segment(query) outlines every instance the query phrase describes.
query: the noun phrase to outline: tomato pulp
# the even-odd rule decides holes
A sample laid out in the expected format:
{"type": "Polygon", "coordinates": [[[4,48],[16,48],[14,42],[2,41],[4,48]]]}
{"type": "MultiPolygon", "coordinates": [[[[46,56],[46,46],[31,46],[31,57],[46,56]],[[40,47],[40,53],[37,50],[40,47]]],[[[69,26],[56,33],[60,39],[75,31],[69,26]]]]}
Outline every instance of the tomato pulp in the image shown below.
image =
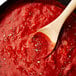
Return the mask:
{"type": "MultiPolygon", "coordinates": [[[[54,52],[49,57],[48,54],[50,53],[49,46],[50,42],[45,38],[43,34],[39,33],[38,32],[35,36],[31,35],[37,30],[51,22],[57,17],[59,16],[63,9],[59,7],[54,4],[39,3],[33,2],[35,3],[27,3],[22,5],[17,8],[15,6],[15,9],[8,13],[6,12],[7,14],[4,13],[5,16],[4,17],[0,22],[0,76],[75,76],[76,68],[76,17],[71,15],[65,23],[61,33],[61,35],[59,38],[58,43],[56,47],[54,52]],[[47,56],[47,58],[44,58],[44,56],[47,56]]],[[[50,45],[53,46],[52,44],[50,45]]]]}

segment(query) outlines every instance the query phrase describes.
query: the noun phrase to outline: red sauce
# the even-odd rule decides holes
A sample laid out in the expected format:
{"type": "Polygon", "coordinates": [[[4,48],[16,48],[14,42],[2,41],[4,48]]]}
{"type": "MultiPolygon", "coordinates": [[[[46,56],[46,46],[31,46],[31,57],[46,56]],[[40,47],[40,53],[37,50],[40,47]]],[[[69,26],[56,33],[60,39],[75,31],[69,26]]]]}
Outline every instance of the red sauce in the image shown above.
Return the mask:
{"type": "Polygon", "coordinates": [[[48,56],[50,52],[52,51],[52,45],[53,47],[52,43],[50,48],[50,43],[48,39],[41,33],[37,33],[37,34],[33,36],[33,33],[40,28],[46,25],[51,22],[58,16],[59,16],[63,9],[53,4],[45,4],[41,2],[42,3],[37,3],[33,2],[35,3],[31,3],[23,4],[23,5],[18,7],[13,10],[1,20],[0,25],[0,76],[75,76],[76,68],[76,17],[75,17],[71,15],[66,22],[63,27],[62,32],[56,47],[52,55],[48,56]],[[51,50],[50,49],[51,47],[51,50]]]}

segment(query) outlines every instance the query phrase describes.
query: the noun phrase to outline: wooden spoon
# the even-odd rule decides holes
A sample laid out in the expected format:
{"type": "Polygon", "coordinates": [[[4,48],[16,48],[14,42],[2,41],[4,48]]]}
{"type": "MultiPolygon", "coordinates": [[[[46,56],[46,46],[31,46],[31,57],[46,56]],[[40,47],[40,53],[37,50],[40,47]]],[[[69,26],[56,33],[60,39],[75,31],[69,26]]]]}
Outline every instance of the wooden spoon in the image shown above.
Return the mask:
{"type": "Polygon", "coordinates": [[[65,9],[58,18],[56,18],[53,22],[42,28],[37,31],[38,32],[40,32],[46,35],[54,44],[53,48],[52,46],[52,51],[54,49],[57,42],[60,31],[63,25],[63,24],[68,17],[74,10],[76,7],[76,0],[71,0],[67,7],[65,9]]]}

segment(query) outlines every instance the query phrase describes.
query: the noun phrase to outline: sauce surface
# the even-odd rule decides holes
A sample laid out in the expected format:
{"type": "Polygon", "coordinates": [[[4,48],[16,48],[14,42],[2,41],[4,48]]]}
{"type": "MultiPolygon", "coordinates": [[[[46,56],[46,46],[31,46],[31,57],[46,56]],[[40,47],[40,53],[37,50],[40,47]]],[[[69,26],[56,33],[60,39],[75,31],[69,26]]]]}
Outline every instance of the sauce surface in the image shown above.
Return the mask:
{"type": "Polygon", "coordinates": [[[49,46],[50,44],[50,42],[45,38],[43,34],[39,33],[38,33],[34,36],[33,37],[33,33],[40,28],[46,25],[51,22],[57,17],[59,16],[63,9],[59,7],[54,4],[51,3],[51,4],[38,3],[34,2],[35,3],[28,3],[24,4],[13,10],[8,14],[6,14],[4,18],[0,21],[0,76],[76,76],[75,71],[76,73],[76,16],[71,15],[67,20],[65,23],[60,36],[56,47],[54,53],[53,51],[52,55],[48,56],[51,51],[50,49],[49,51],[50,47],[52,50],[52,46],[53,46],[51,43],[51,47],[49,46]]]}

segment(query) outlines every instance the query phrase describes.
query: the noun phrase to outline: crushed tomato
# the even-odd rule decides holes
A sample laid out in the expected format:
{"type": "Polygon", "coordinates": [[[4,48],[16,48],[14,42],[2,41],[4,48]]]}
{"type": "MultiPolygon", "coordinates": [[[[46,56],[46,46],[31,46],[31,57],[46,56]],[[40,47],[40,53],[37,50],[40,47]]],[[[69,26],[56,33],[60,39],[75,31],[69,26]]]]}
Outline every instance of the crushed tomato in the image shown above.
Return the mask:
{"type": "MultiPolygon", "coordinates": [[[[63,9],[55,5],[56,3],[48,4],[41,2],[36,2],[32,3],[27,3],[20,6],[19,7],[14,9],[10,12],[5,15],[5,13],[4,12],[5,17],[0,21],[0,76],[76,76],[76,40],[76,16],[71,15],[67,20],[65,23],[60,36],[56,47],[52,55],[48,56],[51,50],[49,50],[49,41],[40,33],[36,34],[32,39],[32,33],[33,33],[40,28],[46,25],[51,22],[57,17],[59,16],[63,9]],[[44,58],[44,56],[47,56],[47,58],[44,58]]],[[[52,47],[52,44],[51,45],[52,47]]]]}

